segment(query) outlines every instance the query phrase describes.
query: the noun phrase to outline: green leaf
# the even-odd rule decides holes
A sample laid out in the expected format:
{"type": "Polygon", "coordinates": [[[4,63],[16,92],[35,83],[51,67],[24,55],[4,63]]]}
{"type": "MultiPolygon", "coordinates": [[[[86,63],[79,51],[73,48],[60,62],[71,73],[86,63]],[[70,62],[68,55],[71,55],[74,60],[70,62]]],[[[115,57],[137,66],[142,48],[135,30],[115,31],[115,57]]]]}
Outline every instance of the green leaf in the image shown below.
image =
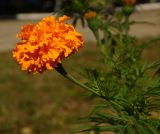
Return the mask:
{"type": "Polygon", "coordinates": [[[127,128],[127,134],[135,134],[135,129],[131,128],[133,127],[127,126],[126,130],[127,128]]]}
{"type": "Polygon", "coordinates": [[[87,131],[83,134],[89,134],[91,132],[87,131]]]}
{"type": "Polygon", "coordinates": [[[138,133],[136,134],[149,134],[147,130],[146,131],[145,127],[143,127],[140,123],[136,122],[135,127],[136,125],[136,129],[138,133]]]}
{"type": "Polygon", "coordinates": [[[99,112],[103,109],[109,107],[107,103],[106,105],[106,102],[99,104],[96,106],[94,108],[91,112],[90,115],[91,115],[95,114],[99,112]]]}
{"type": "Polygon", "coordinates": [[[75,0],[73,1],[74,5],[74,8],[78,10],[83,10],[83,4],[79,1],[81,0],[75,0]]]}
{"type": "Polygon", "coordinates": [[[115,131],[122,129],[120,128],[124,127],[121,125],[116,125],[112,126],[83,126],[72,131],[77,133],[80,132],[92,131],[101,132],[115,131]]]}
{"type": "Polygon", "coordinates": [[[128,121],[130,120],[126,117],[119,117],[115,115],[107,114],[106,113],[104,114],[100,113],[96,114],[100,117],[106,118],[107,119],[111,119],[119,121],[128,121]]]}
{"type": "Polygon", "coordinates": [[[151,64],[147,66],[145,70],[150,70],[148,69],[157,68],[155,67],[160,66],[160,60],[158,60],[156,61],[151,64]]]}
{"type": "Polygon", "coordinates": [[[155,128],[151,125],[148,123],[144,121],[141,121],[142,125],[143,123],[146,128],[147,126],[147,128],[151,133],[155,134],[159,134],[156,129],[157,128],[155,128]]]}

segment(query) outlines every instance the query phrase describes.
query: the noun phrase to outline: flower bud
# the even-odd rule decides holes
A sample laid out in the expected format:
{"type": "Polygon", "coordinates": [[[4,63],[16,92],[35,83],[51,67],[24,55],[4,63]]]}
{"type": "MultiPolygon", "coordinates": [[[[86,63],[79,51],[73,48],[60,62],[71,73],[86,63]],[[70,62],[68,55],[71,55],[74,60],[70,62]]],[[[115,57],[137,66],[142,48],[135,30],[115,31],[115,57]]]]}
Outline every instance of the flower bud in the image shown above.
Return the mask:
{"type": "Polygon", "coordinates": [[[126,5],[129,6],[133,6],[136,2],[136,0],[122,0],[123,3],[126,7],[126,5]]]}
{"type": "Polygon", "coordinates": [[[88,12],[84,14],[84,17],[87,19],[91,19],[97,16],[97,13],[92,11],[90,12],[88,12]]]}
{"type": "Polygon", "coordinates": [[[123,13],[127,16],[128,16],[133,12],[134,8],[131,6],[124,6],[123,9],[123,13]]]}

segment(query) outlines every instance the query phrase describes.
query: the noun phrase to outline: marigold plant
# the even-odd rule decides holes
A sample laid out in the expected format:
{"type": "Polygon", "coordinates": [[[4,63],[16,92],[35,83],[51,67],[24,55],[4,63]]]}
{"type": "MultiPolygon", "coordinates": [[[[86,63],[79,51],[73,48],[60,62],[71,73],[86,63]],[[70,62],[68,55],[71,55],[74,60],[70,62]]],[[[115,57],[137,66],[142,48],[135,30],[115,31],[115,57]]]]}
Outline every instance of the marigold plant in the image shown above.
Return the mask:
{"type": "Polygon", "coordinates": [[[16,36],[22,40],[16,44],[16,47],[13,51],[13,56],[22,67],[22,70],[27,70],[28,72],[37,73],[43,72],[44,70],[48,69],[48,70],[52,69],[65,58],[66,58],[79,49],[83,44],[83,38],[81,34],[75,30],[75,29],[72,25],[68,24],[64,24],[65,19],[66,20],[70,18],[66,16],[60,17],[57,21],[54,16],[50,16],[43,19],[39,22],[36,24],[28,24],[24,26],[21,28],[21,32],[16,36]]]}
{"type": "Polygon", "coordinates": [[[82,35],[76,31],[72,25],[63,23],[69,17],[65,16],[61,17],[57,20],[52,16],[45,18],[35,25],[29,24],[23,27],[20,34],[17,35],[22,41],[18,43],[13,52],[13,56],[22,67],[23,70],[35,73],[42,72],[47,69],[51,69],[55,68],[59,73],[69,80],[90,92],[91,97],[102,101],[98,104],[97,104],[88,115],[81,120],[83,124],[82,127],[76,129],[73,133],[83,133],[87,134],[94,133],[96,134],[112,132],[115,134],[159,134],[160,130],[160,117],[153,117],[152,113],[160,113],[160,59],[151,63],[143,60],[141,56],[143,50],[152,44],[155,44],[157,39],[141,42],[139,42],[136,38],[129,34],[130,26],[137,22],[130,20],[130,16],[134,10],[134,5],[127,5],[135,1],[127,1],[125,6],[121,0],[122,10],[115,10],[114,6],[106,10],[106,6],[109,2],[109,7],[115,3],[104,0],[103,4],[98,3],[91,6],[90,2],[97,1],[95,0],[65,0],[71,2],[69,5],[63,4],[68,7],[64,11],[69,14],[69,13],[76,14],[73,24],[75,24],[79,16],[82,22],[85,21],[95,37],[97,45],[101,53],[101,57],[100,64],[97,64],[98,67],[93,69],[90,68],[86,69],[83,78],[86,83],[84,83],[72,77],[64,68],[61,63],[61,61],[79,49],[83,43],[82,35]]]}
{"type": "Polygon", "coordinates": [[[159,134],[160,130],[160,119],[159,115],[153,118],[154,113],[160,113],[160,71],[160,60],[155,61],[152,63],[144,61],[141,56],[143,50],[152,44],[156,44],[157,39],[141,42],[139,42],[137,38],[129,34],[130,26],[137,22],[130,20],[130,16],[134,11],[134,7],[137,0],[117,0],[113,1],[107,0],[102,0],[104,4],[94,4],[94,6],[91,6],[90,2],[101,2],[97,0],[86,0],[87,5],[85,6],[85,2],[81,0],[75,0],[73,5],[67,6],[67,10],[63,11],[68,12],[72,9],[76,9],[74,13],[76,13],[74,23],[77,19],[76,15],[77,16],[82,16],[86,21],[88,25],[87,25],[95,36],[99,49],[101,52],[101,62],[97,64],[98,68],[88,68],[84,74],[86,81],[86,85],[92,90],[88,90],[93,93],[94,98],[101,98],[102,102],[96,105],[87,116],[81,119],[82,123],[82,126],[74,131],[76,133],[80,133],[89,134],[93,133],[98,134],[111,132],[115,134],[159,134]],[[86,15],[89,11],[96,12],[96,16],[91,19],[87,19],[86,15]],[[116,10],[114,2],[120,3],[121,7],[120,9],[116,10]],[[83,10],[79,7],[83,7],[86,6],[83,10]]]}

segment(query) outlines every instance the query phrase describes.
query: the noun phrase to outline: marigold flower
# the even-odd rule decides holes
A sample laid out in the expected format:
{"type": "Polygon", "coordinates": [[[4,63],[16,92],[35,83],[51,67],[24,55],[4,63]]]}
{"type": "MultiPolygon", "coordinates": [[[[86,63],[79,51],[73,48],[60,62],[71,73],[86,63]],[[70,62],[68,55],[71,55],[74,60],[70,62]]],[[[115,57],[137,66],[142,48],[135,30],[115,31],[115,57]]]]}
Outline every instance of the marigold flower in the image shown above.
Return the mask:
{"type": "Polygon", "coordinates": [[[136,3],[136,0],[123,0],[123,4],[125,5],[132,6],[136,3]]]}
{"type": "Polygon", "coordinates": [[[79,49],[83,44],[83,38],[81,34],[75,30],[73,26],[70,24],[64,24],[65,19],[66,20],[70,18],[66,16],[60,17],[57,21],[54,16],[51,16],[44,18],[39,22],[36,24],[28,24],[24,26],[21,28],[21,32],[16,36],[22,40],[16,44],[16,48],[13,51],[13,56],[22,67],[22,70],[26,70],[33,73],[38,73],[42,72],[47,69],[50,70],[52,69],[65,58],[66,58],[75,52],[79,50],[79,49]]]}
{"type": "Polygon", "coordinates": [[[84,14],[84,17],[87,19],[91,19],[97,16],[97,13],[92,11],[90,12],[88,12],[84,14]]]}

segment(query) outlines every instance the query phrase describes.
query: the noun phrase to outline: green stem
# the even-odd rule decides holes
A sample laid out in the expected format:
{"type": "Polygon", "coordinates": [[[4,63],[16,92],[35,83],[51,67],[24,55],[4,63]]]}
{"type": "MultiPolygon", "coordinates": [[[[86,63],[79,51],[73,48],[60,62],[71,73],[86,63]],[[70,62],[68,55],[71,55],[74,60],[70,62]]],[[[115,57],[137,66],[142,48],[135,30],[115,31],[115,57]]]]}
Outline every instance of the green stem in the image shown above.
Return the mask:
{"type": "Polygon", "coordinates": [[[110,100],[109,103],[110,101],[111,105],[115,105],[121,109],[123,109],[121,108],[123,107],[114,101],[110,100]]]}
{"type": "MultiPolygon", "coordinates": [[[[109,36],[108,27],[105,28],[107,29],[104,29],[103,33],[104,31],[104,44],[101,45],[104,47],[104,50],[103,50],[105,54],[109,54],[106,56],[108,56],[112,57],[114,53],[114,49],[115,49],[112,43],[112,41],[109,41],[109,36]],[[105,48],[106,46],[106,50],[105,48]],[[105,51],[106,51],[106,52],[105,53],[105,51]]],[[[102,49],[103,49],[103,48],[102,47],[102,49]]]]}
{"type": "Polygon", "coordinates": [[[75,84],[93,93],[99,96],[99,94],[95,91],[87,86],[81,83],[69,74],[67,72],[67,75],[63,76],[66,78],[71,81],[75,84]]]}
{"type": "Polygon", "coordinates": [[[62,65],[63,64],[58,63],[60,64],[56,65],[58,66],[54,68],[58,71],[56,72],[58,72],[67,79],[74,83],[75,84],[87,90],[88,91],[89,91],[97,95],[98,96],[100,96],[96,91],[89,87],[80,82],[73,77],[65,71],[65,70],[62,65]]]}
{"type": "Polygon", "coordinates": [[[100,38],[99,35],[98,28],[97,30],[93,29],[91,29],[97,41],[97,45],[100,46],[101,44],[100,38]]]}
{"type": "Polygon", "coordinates": [[[129,41],[129,16],[125,16],[125,20],[124,25],[125,33],[127,45],[128,45],[129,41]]]}
{"type": "Polygon", "coordinates": [[[98,45],[103,56],[104,57],[106,57],[106,52],[105,47],[104,43],[103,45],[100,39],[99,33],[98,30],[92,29],[91,29],[94,34],[95,38],[96,38],[97,44],[98,45]]]}
{"type": "Polygon", "coordinates": [[[125,29],[125,34],[128,35],[129,29],[129,16],[125,16],[125,25],[124,23],[125,27],[124,26],[125,29]]]}

